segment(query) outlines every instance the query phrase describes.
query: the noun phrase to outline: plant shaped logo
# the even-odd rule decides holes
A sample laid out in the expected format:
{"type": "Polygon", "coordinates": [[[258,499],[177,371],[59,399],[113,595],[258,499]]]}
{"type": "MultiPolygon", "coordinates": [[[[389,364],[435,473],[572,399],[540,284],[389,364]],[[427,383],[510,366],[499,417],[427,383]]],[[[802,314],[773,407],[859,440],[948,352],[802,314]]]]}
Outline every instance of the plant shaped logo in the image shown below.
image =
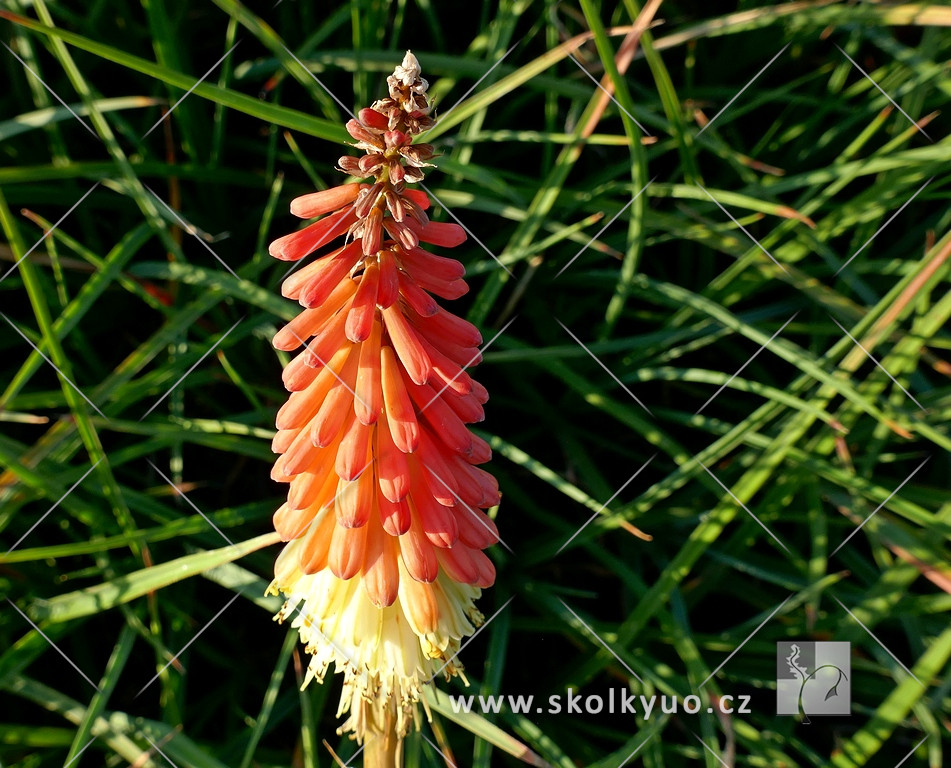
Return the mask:
{"type": "Polygon", "coordinates": [[[837,715],[850,715],[851,674],[850,663],[850,643],[841,642],[781,641],[777,643],[777,715],[800,715],[805,723],[810,723],[810,716],[837,715]]]}

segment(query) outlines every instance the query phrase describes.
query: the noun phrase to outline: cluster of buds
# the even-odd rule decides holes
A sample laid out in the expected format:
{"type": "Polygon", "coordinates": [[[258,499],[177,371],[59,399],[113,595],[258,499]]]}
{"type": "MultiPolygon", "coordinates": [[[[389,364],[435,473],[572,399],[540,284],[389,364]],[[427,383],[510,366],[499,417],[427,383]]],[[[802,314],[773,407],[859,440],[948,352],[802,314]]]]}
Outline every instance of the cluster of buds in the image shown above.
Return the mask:
{"type": "MultiPolygon", "coordinates": [[[[291,395],[277,416],[273,478],[289,485],[287,500],[274,514],[274,526],[287,544],[278,558],[270,591],[288,598],[278,618],[291,619],[311,655],[306,680],[322,680],[332,662],[345,679],[339,714],[350,713],[340,730],[369,743],[396,744],[418,718],[417,706],[424,686],[438,676],[462,672],[456,657],[462,640],[484,620],[473,602],[495,580],[494,566],[483,550],[498,541],[497,527],[485,511],[500,502],[497,481],[478,466],[491,458],[490,446],[465,426],[483,419],[488,393],[466,370],[480,361],[481,335],[472,324],[440,307],[434,297],[454,300],[468,291],[461,262],[426,251],[420,243],[452,248],[466,240],[461,226],[430,221],[428,195],[406,186],[420,181],[434,151],[427,144],[412,144],[412,137],[433,125],[427,91],[416,59],[410,52],[388,80],[389,94],[346,125],[363,157],[341,157],[340,168],[365,180],[298,197],[290,203],[293,215],[317,221],[270,244],[272,257],[297,261],[343,236],[344,242],[293,273],[282,285],[282,293],[305,308],[273,338],[275,348],[298,352],[284,370],[283,381],[291,395]]],[[[383,764],[398,764],[398,748],[389,748],[383,764]]]]}

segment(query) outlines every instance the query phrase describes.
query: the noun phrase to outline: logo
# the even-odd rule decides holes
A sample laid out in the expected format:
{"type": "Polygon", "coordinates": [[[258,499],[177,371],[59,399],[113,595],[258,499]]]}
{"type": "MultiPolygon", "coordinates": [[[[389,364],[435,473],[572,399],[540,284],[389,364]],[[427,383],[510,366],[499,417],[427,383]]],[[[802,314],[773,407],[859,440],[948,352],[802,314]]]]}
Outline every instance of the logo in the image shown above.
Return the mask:
{"type": "Polygon", "coordinates": [[[810,716],[850,715],[851,697],[850,642],[779,641],[777,645],[777,715],[801,715],[804,723],[810,723],[810,716]]]}

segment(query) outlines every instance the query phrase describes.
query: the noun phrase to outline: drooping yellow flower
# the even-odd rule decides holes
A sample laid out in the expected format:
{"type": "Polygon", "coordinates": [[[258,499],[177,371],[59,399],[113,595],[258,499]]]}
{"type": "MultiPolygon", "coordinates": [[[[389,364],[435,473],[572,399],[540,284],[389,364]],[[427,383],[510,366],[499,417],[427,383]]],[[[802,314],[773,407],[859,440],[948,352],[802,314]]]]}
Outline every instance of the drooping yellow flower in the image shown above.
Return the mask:
{"type": "Polygon", "coordinates": [[[480,361],[481,335],[473,325],[440,307],[433,296],[451,300],[467,292],[462,263],[424,250],[421,242],[451,248],[466,240],[462,227],[428,220],[429,196],[406,185],[420,182],[433,153],[432,146],[412,143],[412,137],[433,125],[425,81],[410,51],[388,80],[389,94],[346,125],[363,157],[341,157],[340,168],[371,183],[352,183],[292,200],[291,213],[319,220],[270,244],[271,256],[296,261],[320,249],[322,255],[287,278],[281,291],[305,309],[274,337],[276,348],[300,351],[284,370],[283,380],[291,395],[278,414],[273,479],[290,484],[287,500],[274,515],[275,527],[287,544],[278,559],[270,592],[288,597],[278,619],[292,621],[311,655],[306,682],[323,680],[332,662],[345,679],[338,715],[350,714],[340,729],[361,741],[372,736],[396,745],[417,719],[422,687],[435,677],[462,673],[455,656],[462,642],[484,619],[474,605],[482,590],[494,583],[495,569],[483,550],[499,540],[496,527],[484,511],[500,502],[497,481],[477,466],[492,457],[488,444],[465,426],[483,419],[487,392],[465,370],[480,361]]]}

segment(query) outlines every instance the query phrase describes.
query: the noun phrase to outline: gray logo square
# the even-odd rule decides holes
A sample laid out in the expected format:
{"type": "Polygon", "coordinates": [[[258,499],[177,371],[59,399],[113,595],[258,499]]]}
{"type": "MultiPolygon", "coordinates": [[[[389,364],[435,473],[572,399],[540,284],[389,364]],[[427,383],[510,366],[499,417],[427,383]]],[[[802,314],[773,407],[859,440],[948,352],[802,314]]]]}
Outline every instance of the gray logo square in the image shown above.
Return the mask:
{"type": "Polygon", "coordinates": [[[850,643],[831,641],[779,641],[777,645],[776,661],[777,699],[777,715],[802,715],[806,723],[810,716],[845,715],[851,714],[851,665],[850,643]]]}

